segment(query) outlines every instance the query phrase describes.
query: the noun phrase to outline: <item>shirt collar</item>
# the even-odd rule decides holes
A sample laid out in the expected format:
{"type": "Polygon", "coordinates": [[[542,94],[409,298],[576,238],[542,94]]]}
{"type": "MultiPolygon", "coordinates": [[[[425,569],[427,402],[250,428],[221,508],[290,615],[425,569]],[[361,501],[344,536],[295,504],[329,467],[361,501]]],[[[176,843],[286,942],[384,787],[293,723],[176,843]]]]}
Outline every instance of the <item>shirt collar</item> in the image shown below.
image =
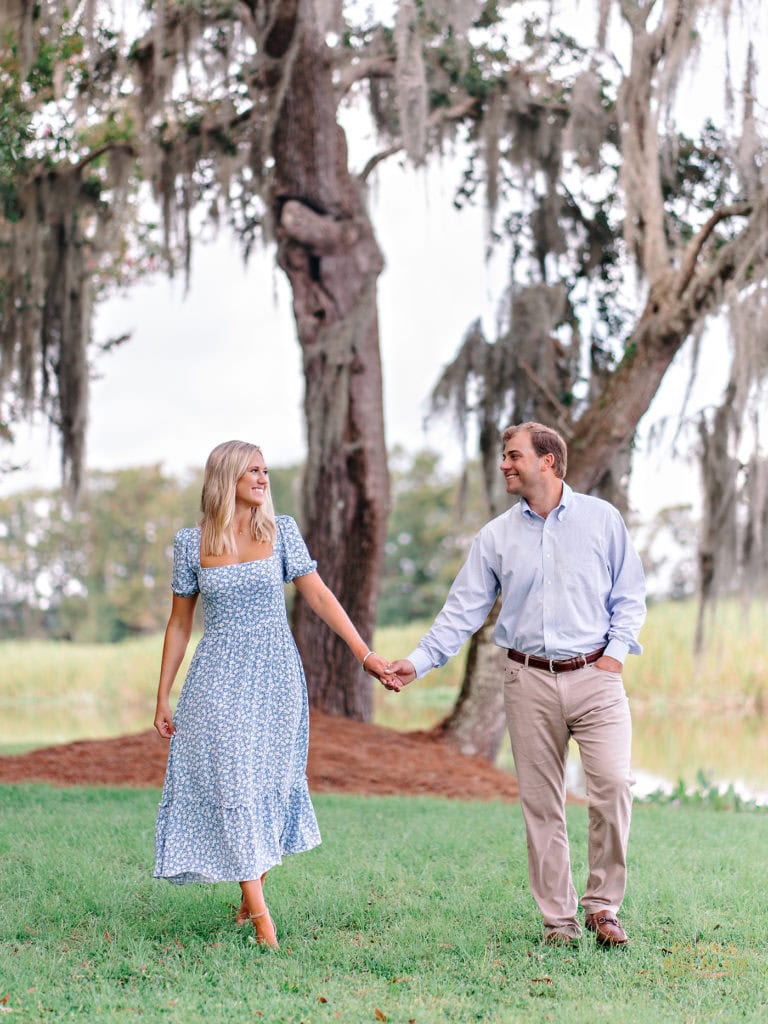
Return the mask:
{"type": "MultiPolygon", "coordinates": [[[[562,496],[559,504],[553,511],[556,515],[560,522],[565,515],[569,504],[573,495],[573,492],[569,485],[563,481],[562,496]]],[[[520,503],[521,511],[530,518],[534,517],[539,518],[535,512],[531,508],[525,497],[520,497],[520,503]]]]}

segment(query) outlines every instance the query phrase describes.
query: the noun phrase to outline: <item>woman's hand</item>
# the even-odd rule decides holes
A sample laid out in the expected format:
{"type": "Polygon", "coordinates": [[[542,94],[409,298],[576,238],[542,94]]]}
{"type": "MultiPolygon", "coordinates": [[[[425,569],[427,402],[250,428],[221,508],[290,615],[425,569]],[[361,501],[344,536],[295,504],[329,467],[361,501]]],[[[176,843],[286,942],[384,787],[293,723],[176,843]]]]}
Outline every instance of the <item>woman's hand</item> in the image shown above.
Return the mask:
{"type": "Polygon", "coordinates": [[[170,705],[166,704],[158,704],[154,721],[154,727],[162,738],[169,739],[175,734],[176,730],[173,721],[170,705]]]}
{"type": "Polygon", "coordinates": [[[371,653],[365,656],[365,662],[364,671],[378,679],[387,689],[393,689],[397,688],[397,677],[393,674],[392,667],[389,662],[381,656],[375,653],[371,653]]]}

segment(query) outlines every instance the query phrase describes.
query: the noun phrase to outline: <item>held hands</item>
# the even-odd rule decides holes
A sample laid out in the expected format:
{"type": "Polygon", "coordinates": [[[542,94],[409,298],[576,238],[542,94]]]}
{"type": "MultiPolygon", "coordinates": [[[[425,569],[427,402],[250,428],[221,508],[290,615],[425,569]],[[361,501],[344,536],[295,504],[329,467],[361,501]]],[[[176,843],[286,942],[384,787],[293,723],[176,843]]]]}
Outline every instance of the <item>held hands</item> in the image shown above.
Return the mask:
{"type": "Polygon", "coordinates": [[[392,688],[398,692],[411,682],[416,678],[416,671],[412,663],[406,659],[399,659],[391,664],[391,670],[394,675],[397,682],[392,688]]]}
{"type": "Polygon", "coordinates": [[[363,660],[363,668],[365,672],[375,677],[388,689],[395,689],[396,677],[393,675],[390,664],[387,660],[374,652],[370,651],[363,660]]]}
{"type": "Polygon", "coordinates": [[[162,738],[169,739],[175,734],[176,730],[173,721],[171,710],[169,704],[158,704],[154,721],[154,727],[162,738]]]}
{"type": "Polygon", "coordinates": [[[373,652],[369,652],[364,659],[364,670],[378,679],[386,689],[398,692],[406,685],[414,679],[416,674],[410,662],[405,660],[391,663],[373,652]]]}
{"type": "Polygon", "coordinates": [[[395,692],[400,692],[405,686],[416,678],[416,673],[414,667],[410,661],[403,659],[390,663],[378,655],[372,653],[365,658],[365,670],[379,679],[384,687],[395,692]]]}

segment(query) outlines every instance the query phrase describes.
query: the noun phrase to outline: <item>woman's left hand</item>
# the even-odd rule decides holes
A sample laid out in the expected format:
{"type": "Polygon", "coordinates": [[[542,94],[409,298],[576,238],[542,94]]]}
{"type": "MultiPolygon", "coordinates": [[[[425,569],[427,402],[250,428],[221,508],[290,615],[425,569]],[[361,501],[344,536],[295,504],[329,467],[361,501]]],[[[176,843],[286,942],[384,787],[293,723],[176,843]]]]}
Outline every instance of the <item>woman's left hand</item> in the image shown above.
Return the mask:
{"type": "Polygon", "coordinates": [[[365,672],[375,677],[388,689],[393,689],[398,681],[397,676],[393,672],[391,664],[380,655],[373,653],[365,658],[365,672]]]}

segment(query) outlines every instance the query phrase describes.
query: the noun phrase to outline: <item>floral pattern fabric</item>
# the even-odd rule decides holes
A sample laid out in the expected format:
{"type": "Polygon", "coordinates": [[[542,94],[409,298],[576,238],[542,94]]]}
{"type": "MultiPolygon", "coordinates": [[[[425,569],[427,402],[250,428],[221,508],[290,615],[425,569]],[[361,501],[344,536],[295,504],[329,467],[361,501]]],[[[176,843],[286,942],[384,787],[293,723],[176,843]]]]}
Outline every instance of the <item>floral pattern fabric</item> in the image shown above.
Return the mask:
{"type": "Polygon", "coordinates": [[[294,520],[288,516],[277,516],[278,531],[272,555],[261,560],[216,567],[200,567],[200,529],[180,529],[175,538],[172,590],[181,597],[201,593],[205,629],[189,668],[174,715],[175,733],[171,740],[165,782],[157,819],[155,876],[177,883],[252,880],[281,862],[283,856],[307,850],[319,844],[320,836],[307,785],[308,701],[303,667],[288,623],[283,584],[316,569],[294,520]]]}

